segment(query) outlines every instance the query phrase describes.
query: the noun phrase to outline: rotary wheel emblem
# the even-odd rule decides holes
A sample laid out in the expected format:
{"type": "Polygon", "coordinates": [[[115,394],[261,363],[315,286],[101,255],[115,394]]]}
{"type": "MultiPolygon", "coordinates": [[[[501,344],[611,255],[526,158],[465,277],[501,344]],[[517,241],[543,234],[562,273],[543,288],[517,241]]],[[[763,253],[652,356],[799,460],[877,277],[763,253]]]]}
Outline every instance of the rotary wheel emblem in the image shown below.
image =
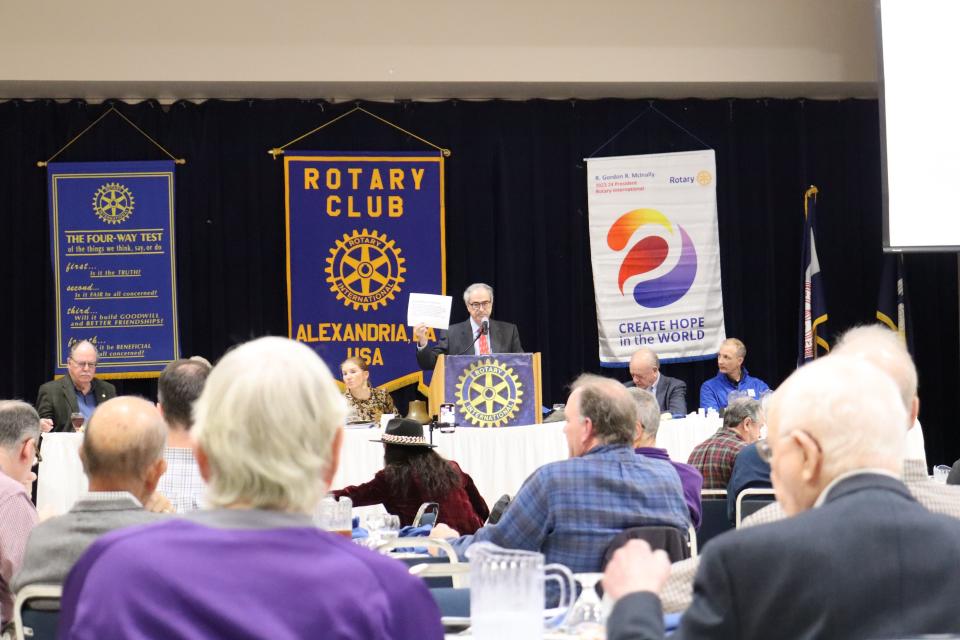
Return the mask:
{"type": "Polygon", "coordinates": [[[344,234],[342,240],[337,240],[326,261],[328,265],[325,270],[330,288],[344,304],[354,309],[373,310],[393,299],[396,292],[400,290],[399,283],[404,282],[402,275],[407,269],[403,266],[405,259],[400,257],[401,251],[386,235],[364,229],[360,232],[355,230],[350,234],[344,234]]]}
{"type": "Polygon", "coordinates": [[[134,205],[134,198],[132,192],[124,186],[118,183],[105,183],[95,193],[93,199],[93,209],[98,218],[108,224],[119,224],[129,218],[133,211],[134,205]]]}
{"type": "Polygon", "coordinates": [[[517,412],[522,404],[522,384],[512,368],[504,366],[494,359],[477,360],[459,377],[456,389],[456,402],[463,416],[473,424],[482,427],[498,427],[508,422],[517,412]]]}

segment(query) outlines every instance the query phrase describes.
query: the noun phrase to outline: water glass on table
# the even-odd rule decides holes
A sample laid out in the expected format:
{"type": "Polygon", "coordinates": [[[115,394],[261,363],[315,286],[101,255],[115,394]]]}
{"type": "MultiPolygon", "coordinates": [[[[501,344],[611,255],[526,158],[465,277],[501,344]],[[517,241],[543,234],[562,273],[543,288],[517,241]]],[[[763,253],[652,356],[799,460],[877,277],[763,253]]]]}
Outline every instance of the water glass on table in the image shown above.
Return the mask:
{"type": "Polygon", "coordinates": [[[319,528],[342,535],[348,539],[352,539],[352,501],[346,497],[342,497],[338,500],[329,495],[321,501],[318,507],[315,523],[319,528]]]}
{"type": "Polygon", "coordinates": [[[946,465],[936,465],[933,469],[933,480],[941,484],[946,484],[949,475],[951,471],[951,467],[946,465]]]}

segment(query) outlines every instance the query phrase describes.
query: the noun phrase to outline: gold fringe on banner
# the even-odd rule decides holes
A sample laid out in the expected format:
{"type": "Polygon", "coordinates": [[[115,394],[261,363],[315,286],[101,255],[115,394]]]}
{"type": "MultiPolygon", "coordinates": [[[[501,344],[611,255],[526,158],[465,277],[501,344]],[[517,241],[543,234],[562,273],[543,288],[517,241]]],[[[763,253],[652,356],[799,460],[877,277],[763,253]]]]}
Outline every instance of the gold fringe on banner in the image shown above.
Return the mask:
{"type": "Polygon", "coordinates": [[[111,107],[65,145],[46,161],[38,161],[37,166],[41,168],[45,167],[90,130],[106,117],[112,113],[116,114],[159,149],[178,165],[182,165],[186,164],[186,160],[182,158],[177,158],[114,107],[111,107]]]}
{"type": "Polygon", "coordinates": [[[266,152],[276,160],[278,156],[283,155],[286,148],[312,135],[346,117],[356,112],[360,112],[385,124],[439,151],[446,158],[452,155],[451,150],[438,146],[427,140],[359,106],[355,106],[353,109],[306,133],[298,137],[282,146],[270,149],[266,152]]]}
{"type": "MultiPolygon", "coordinates": [[[[103,374],[99,373],[95,376],[99,379],[115,380],[130,379],[146,379],[159,378],[161,372],[157,371],[144,371],[140,372],[110,373],[103,374]]],[[[53,379],[59,380],[64,377],[65,374],[56,374],[53,379]]]]}

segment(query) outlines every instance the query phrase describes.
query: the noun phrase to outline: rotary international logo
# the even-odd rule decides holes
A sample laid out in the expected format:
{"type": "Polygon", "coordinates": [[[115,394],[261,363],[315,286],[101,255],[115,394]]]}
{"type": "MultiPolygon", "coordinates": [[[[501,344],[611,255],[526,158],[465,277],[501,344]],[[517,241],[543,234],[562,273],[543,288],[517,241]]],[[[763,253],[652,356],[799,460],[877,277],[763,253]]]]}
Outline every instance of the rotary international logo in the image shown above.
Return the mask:
{"type": "Polygon", "coordinates": [[[629,251],[623,259],[618,276],[619,291],[623,294],[626,281],[631,278],[654,271],[663,265],[673,263],[671,268],[665,274],[639,281],[633,288],[633,296],[638,305],[649,308],[660,308],[675,302],[685,295],[692,285],[697,273],[697,255],[692,239],[680,225],[675,225],[662,213],[653,209],[636,209],[624,214],[611,226],[607,236],[607,244],[612,250],[620,252],[625,249],[636,231],[643,230],[643,236],[629,251]],[[678,257],[668,260],[678,253],[668,240],[673,239],[679,234],[680,247],[678,257]]]}
{"type": "Polygon", "coordinates": [[[132,192],[123,185],[115,182],[103,184],[95,193],[92,202],[94,212],[100,220],[108,224],[120,224],[129,218],[132,214],[134,206],[134,198],[132,192]]]}
{"type": "Polygon", "coordinates": [[[459,379],[455,390],[456,402],[465,418],[476,426],[485,427],[498,427],[509,421],[517,412],[522,405],[522,384],[511,368],[504,365],[495,359],[488,358],[472,363],[459,379]]]}
{"type": "Polygon", "coordinates": [[[698,172],[696,178],[697,182],[702,186],[708,186],[712,181],[712,173],[706,170],[702,170],[698,172]]]}
{"type": "Polygon", "coordinates": [[[342,300],[345,306],[352,306],[354,310],[375,310],[381,305],[385,306],[400,289],[399,284],[404,281],[402,274],[406,272],[400,249],[384,234],[364,229],[359,232],[355,230],[350,234],[344,234],[342,240],[337,240],[326,261],[328,265],[325,270],[328,276],[326,280],[330,285],[330,291],[336,293],[337,299],[342,300]]]}

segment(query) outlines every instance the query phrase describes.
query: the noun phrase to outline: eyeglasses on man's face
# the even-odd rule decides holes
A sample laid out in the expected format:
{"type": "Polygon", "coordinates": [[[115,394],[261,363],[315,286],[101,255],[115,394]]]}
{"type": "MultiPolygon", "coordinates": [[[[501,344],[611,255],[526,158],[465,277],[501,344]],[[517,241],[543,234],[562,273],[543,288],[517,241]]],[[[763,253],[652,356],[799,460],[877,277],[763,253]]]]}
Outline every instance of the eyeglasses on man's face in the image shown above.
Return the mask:
{"type": "MultiPolygon", "coordinates": [[[[767,438],[762,440],[758,440],[756,444],[758,456],[765,462],[769,464],[772,458],[773,452],[767,438]]],[[[812,436],[809,432],[797,429],[782,435],[779,439],[788,438],[797,435],[802,434],[811,440],[816,446],[818,451],[822,452],[821,446],[817,439],[812,436]]]]}
{"type": "Polygon", "coordinates": [[[493,301],[484,301],[472,302],[468,303],[469,307],[474,310],[481,310],[490,307],[493,301]]]}
{"type": "Polygon", "coordinates": [[[80,361],[69,358],[70,361],[77,367],[81,369],[95,369],[97,365],[97,361],[80,361]]]}

